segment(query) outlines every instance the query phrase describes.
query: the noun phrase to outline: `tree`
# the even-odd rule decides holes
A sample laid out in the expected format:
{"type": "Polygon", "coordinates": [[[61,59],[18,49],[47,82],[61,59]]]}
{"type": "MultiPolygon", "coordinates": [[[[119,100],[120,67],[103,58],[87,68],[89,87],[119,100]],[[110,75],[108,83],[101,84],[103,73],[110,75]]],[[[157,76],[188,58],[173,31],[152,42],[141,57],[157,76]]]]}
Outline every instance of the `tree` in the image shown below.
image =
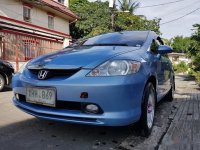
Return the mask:
{"type": "Polygon", "coordinates": [[[198,71],[199,72],[198,75],[200,80],[200,25],[200,24],[197,24],[193,25],[195,33],[194,31],[194,33],[191,37],[191,39],[195,41],[195,43],[193,47],[192,51],[191,55],[192,53],[192,60],[194,67],[195,71],[198,71]]]}
{"type": "Polygon", "coordinates": [[[101,1],[93,2],[89,2],[86,0],[72,0],[72,3],[70,3],[70,9],[76,13],[80,18],[76,23],[72,23],[70,26],[70,30],[72,37],[76,39],[86,37],[93,36],[93,35],[111,31],[110,28],[111,28],[109,22],[110,24],[110,16],[109,3],[107,2],[99,2],[101,1]]]}
{"type": "Polygon", "coordinates": [[[180,53],[187,53],[190,48],[193,41],[192,41],[190,37],[177,36],[172,39],[172,43],[171,45],[173,48],[175,52],[180,53]]]}
{"type": "Polygon", "coordinates": [[[160,34],[160,29],[159,22],[160,24],[160,19],[147,20],[146,18],[138,16],[123,12],[121,12],[117,14],[115,23],[115,27],[116,31],[129,30],[150,30],[154,31],[159,34],[160,34]]]}
{"type": "Polygon", "coordinates": [[[139,7],[140,3],[132,0],[118,0],[118,1],[120,5],[119,7],[121,11],[129,11],[129,13],[133,14],[135,10],[139,7]]]}
{"type": "MultiPolygon", "coordinates": [[[[70,0],[70,9],[77,14],[80,18],[77,22],[70,24],[70,33],[73,39],[85,38],[108,32],[112,32],[111,21],[111,11],[109,8],[109,3],[107,2],[95,1],[97,2],[90,2],[86,0],[70,0]]],[[[152,30],[160,34],[160,30],[159,32],[160,27],[159,25],[160,19],[147,20],[145,17],[137,16],[129,13],[123,12],[116,12],[115,15],[115,31],[130,30],[152,30]]]]}
{"type": "Polygon", "coordinates": [[[162,40],[163,40],[165,45],[171,46],[172,44],[172,39],[168,39],[162,38],[162,40]]]}
{"type": "Polygon", "coordinates": [[[197,46],[196,44],[196,49],[200,50],[200,24],[197,24],[193,25],[195,33],[194,31],[194,33],[191,38],[193,39],[191,40],[195,40],[197,43],[196,42],[197,46]]]}

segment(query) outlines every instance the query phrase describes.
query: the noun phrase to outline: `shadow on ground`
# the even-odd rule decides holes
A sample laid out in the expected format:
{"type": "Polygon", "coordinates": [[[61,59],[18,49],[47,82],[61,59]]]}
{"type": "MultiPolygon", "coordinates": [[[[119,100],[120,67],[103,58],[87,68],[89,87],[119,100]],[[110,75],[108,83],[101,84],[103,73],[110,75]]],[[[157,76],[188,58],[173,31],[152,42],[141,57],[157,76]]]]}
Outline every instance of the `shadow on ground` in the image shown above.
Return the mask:
{"type": "MultiPolygon", "coordinates": [[[[103,127],[83,125],[65,123],[55,122],[45,120],[41,120],[36,118],[29,119],[14,123],[6,126],[0,127],[0,144],[2,149],[13,149],[14,147],[21,150],[26,149],[57,149],[80,150],[80,148],[83,150],[97,149],[100,150],[111,150],[120,147],[119,145],[128,137],[133,136],[138,138],[134,141],[138,144],[143,142],[147,139],[140,136],[139,132],[137,127],[133,126],[121,127],[103,127]]],[[[162,121],[162,117],[159,116],[163,111],[163,107],[167,106],[169,102],[163,101],[158,104],[156,113],[155,126],[162,126],[163,122],[162,121]]]]}
{"type": "Polygon", "coordinates": [[[12,88],[9,87],[5,87],[2,92],[5,92],[12,91],[12,88]]]}
{"type": "Polygon", "coordinates": [[[195,79],[195,77],[190,75],[184,75],[178,74],[175,76],[182,78],[183,81],[194,81],[195,79]]]}
{"type": "Polygon", "coordinates": [[[96,149],[108,149],[113,148],[120,144],[126,137],[135,132],[133,128],[129,126],[127,127],[103,127],[91,126],[72,124],[55,122],[42,120],[35,118],[30,119],[8,125],[4,126],[5,127],[0,127],[0,144],[2,149],[14,149],[12,148],[21,149],[52,149],[65,149],[72,150],[70,149],[76,150],[80,149],[87,150],[95,148],[96,149]]]}

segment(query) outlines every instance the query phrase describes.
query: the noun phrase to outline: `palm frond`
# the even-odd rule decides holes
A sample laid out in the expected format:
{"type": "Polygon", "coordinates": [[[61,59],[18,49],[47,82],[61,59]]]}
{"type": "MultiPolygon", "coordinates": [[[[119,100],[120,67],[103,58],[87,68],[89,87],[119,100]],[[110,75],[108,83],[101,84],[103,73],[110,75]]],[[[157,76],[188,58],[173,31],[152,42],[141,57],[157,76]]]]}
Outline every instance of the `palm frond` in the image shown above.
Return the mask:
{"type": "Polygon", "coordinates": [[[130,0],[118,0],[119,4],[119,6],[120,10],[125,11],[127,11],[128,9],[129,13],[133,14],[134,11],[139,7],[140,3],[136,1],[130,0]]]}

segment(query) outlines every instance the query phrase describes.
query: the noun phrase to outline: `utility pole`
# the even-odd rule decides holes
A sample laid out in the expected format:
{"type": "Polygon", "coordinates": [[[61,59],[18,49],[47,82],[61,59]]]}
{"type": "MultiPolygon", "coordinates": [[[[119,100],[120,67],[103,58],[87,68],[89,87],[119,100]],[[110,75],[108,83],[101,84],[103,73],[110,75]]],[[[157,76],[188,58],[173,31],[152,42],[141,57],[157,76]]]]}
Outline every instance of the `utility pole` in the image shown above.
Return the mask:
{"type": "Polygon", "coordinates": [[[111,10],[111,23],[112,31],[115,31],[115,11],[116,5],[115,4],[116,0],[109,0],[109,6],[111,10]]]}

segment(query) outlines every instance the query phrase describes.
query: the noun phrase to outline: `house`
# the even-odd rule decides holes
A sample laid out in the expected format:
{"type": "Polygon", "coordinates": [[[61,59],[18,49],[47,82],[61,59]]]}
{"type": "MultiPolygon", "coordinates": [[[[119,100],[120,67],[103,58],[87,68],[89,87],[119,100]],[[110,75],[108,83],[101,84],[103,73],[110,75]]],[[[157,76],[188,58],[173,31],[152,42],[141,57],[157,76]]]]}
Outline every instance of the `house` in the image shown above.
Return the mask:
{"type": "Polygon", "coordinates": [[[0,3],[0,59],[8,60],[16,65],[16,69],[18,70],[20,66],[21,62],[27,61],[37,56],[51,52],[62,48],[68,45],[71,38],[69,31],[69,26],[70,22],[75,22],[78,18],[73,12],[69,10],[68,5],[68,0],[1,0],[0,3]]]}
{"type": "Polygon", "coordinates": [[[179,64],[181,62],[186,62],[184,63],[189,64],[191,61],[192,60],[188,57],[187,56],[185,53],[169,53],[168,56],[170,60],[171,60],[173,64],[179,64]]]}

